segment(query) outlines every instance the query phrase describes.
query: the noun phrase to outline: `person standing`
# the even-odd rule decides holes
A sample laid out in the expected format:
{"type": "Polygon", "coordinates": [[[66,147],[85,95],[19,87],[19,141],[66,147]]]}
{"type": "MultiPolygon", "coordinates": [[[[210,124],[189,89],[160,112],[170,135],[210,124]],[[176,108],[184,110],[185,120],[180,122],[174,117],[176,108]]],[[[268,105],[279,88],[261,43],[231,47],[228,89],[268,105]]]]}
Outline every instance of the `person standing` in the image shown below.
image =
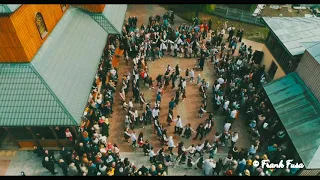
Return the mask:
{"type": "Polygon", "coordinates": [[[140,94],[140,111],[143,110],[143,107],[145,103],[146,105],[145,101],[144,94],[142,91],[140,94]]]}
{"type": "Polygon", "coordinates": [[[173,110],[171,109],[169,109],[167,120],[168,126],[171,126],[171,123],[173,119],[173,110]]]}
{"type": "Polygon", "coordinates": [[[200,70],[203,71],[205,59],[205,54],[202,54],[200,60],[199,67],[200,65],[200,70]]]}
{"type": "Polygon", "coordinates": [[[174,102],[175,99],[173,97],[169,103],[169,110],[173,110],[175,106],[175,100],[174,102]]]}
{"type": "Polygon", "coordinates": [[[133,131],[131,135],[132,146],[135,147],[136,147],[137,139],[135,131],[133,131]]]}
{"type": "Polygon", "coordinates": [[[202,140],[202,137],[203,139],[205,129],[204,128],[203,123],[200,123],[197,128],[196,130],[197,134],[196,132],[196,137],[192,139],[195,140],[196,140],[200,134],[200,140],[202,140]]]}
{"type": "Polygon", "coordinates": [[[178,105],[179,103],[180,98],[179,100],[180,97],[180,91],[179,88],[176,92],[175,99],[175,104],[178,105]]]}
{"type": "Polygon", "coordinates": [[[210,19],[208,23],[208,25],[209,31],[210,31],[212,27],[212,22],[213,24],[212,19],[210,19]]]}
{"type": "Polygon", "coordinates": [[[177,119],[174,120],[175,124],[176,122],[175,129],[174,133],[176,134],[176,133],[180,136],[182,134],[183,128],[182,121],[180,115],[177,115],[177,119]]]}
{"type": "Polygon", "coordinates": [[[57,173],[56,171],[55,173],[54,162],[53,161],[48,158],[50,157],[45,157],[43,160],[42,164],[44,168],[45,168],[50,171],[52,175],[58,174],[57,173]]]}
{"type": "Polygon", "coordinates": [[[155,155],[156,155],[154,151],[154,149],[152,146],[151,149],[149,151],[149,159],[151,163],[155,163],[155,155]]]}
{"type": "Polygon", "coordinates": [[[244,33],[244,29],[241,29],[240,33],[239,34],[239,42],[242,42],[242,40],[244,33]]]}
{"type": "Polygon", "coordinates": [[[171,135],[168,140],[168,149],[171,155],[173,155],[173,151],[172,153],[173,148],[177,147],[174,145],[173,137],[171,135]]]}
{"type": "Polygon", "coordinates": [[[208,176],[212,176],[213,172],[214,165],[213,160],[214,159],[206,159],[204,162],[203,166],[204,172],[205,175],[208,176]]]}
{"type": "Polygon", "coordinates": [[[238,133],[237,132],[233,132],[231,139],[231,147],[229,148],[233,148],[236,143],[238,139],[238,133]]]}
{"type": "Polygon", "coordinates": [[[194,73],[194,69],[193,67],[190,71],[189,76],[190,74],[190,80],[189,78],[190,82],[192,82],[194,81],[195,74],[194,73]]]}
{"type": "Polygon", "coordinates": [[[62,169],[64,176],[68,176],[68,166],[66,162],[65,163],[63,159],[60,159],[59,162],[58,166],[62,169]]]}

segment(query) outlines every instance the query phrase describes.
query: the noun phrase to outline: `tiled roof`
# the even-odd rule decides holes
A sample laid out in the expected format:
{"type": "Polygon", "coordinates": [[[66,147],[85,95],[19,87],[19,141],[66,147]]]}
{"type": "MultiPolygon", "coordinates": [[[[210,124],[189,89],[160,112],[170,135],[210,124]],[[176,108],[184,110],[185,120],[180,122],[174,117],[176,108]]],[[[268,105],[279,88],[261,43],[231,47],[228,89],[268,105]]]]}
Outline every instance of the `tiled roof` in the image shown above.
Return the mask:
{"type": "Polygon", "coordinates": [[[320,41],[320,17],[263,17],[263,19],[269,27],[280,40],[286,48],[291,54],[293,56],[303,54],[306,48],[301,43],[309,43],[316,42],[320,41]]]}
{"type": "Polygon", "coordinates": [[[69,114],[52,92],[46,85],[34,69],[28,64],[0,64],[0,126],[8,126],[6,127],[15,126],[67,126],[78,125],[69,114]]]}
{"type": "Polygon", "coordinates": [[[1,13],[4,14],[9,14],[13,12],[21,6],[23,4],[0,4],[0,15],[1,13]]]}
{"type": "Polygon", "coordinates": [[[271,102],[296,149],[302,161],[307,169],[320,169],[320,130],[320,104],[318,100],[305,84],[298,74],[295,72],[265,85],[264,88],[271,102]]]}

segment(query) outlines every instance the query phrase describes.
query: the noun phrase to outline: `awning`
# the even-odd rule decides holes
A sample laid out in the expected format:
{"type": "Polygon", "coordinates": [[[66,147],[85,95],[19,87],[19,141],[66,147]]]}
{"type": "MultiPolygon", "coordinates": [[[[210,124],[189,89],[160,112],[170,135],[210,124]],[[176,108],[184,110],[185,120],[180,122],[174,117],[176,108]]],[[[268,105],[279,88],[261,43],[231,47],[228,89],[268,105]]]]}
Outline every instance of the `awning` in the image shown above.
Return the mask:
{"type": "Polygon", "coordinates": [[[265,85],[264,88],[272,104],[298,153],[302,161],[307,169],[320,169],[320,148],[319,150],[320,142],[320,103],[296,72],[295,72],[265,85]]]}

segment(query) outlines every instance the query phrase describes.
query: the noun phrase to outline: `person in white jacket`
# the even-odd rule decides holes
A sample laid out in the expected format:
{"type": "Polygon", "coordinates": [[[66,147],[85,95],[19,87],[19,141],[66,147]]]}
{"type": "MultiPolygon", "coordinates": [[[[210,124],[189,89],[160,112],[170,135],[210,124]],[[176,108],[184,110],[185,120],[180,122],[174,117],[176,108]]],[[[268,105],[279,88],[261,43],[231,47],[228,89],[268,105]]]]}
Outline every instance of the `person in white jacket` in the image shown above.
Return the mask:
{"type": "Polygon", "coordinates": [[[180,137],[180,135],[181,135],[183,130],[183,126],[182,121],[180,115],[179,115],[176,117],[178,118],[172,121],[176,123],[175,128],[174,134],[175,132],[175,134],[178,133],[180,137]]]}
{"type": "Polygon", "coordinates": [[[194,157],[193,156],[195,155],[196,149],[194,144],[193,144],[188,148],[185,150],[188,151],[190,156],[194,157]]]}
{"type": "Polygon", "coordinates": [[[193,67],[190,71],[190,82],[194,82],[195,74],[194,73],[194,69],[193,67]]]}
{"type": "Polygon", "coordinates": [[[173,148],[177,147],[174,145],[173,137],[171,135],[168,140],[168,149],[171,155],[173,155],[173,151],[172,153],[173,148]]]}
{"type": "Polygon", "coordinates": [[[131,135],[132,146],[135,147],[136,147],[137,137],[136,138],[136,133],[133,131],[131,135]]]}
{"type": "Polygon", "coordinates": [[[213,170],[215,167],[215,165],[213,159],[206,159],[204,162],[203,166],[204,172],[205,175],[208,176],[212,176],[213,170]]]}

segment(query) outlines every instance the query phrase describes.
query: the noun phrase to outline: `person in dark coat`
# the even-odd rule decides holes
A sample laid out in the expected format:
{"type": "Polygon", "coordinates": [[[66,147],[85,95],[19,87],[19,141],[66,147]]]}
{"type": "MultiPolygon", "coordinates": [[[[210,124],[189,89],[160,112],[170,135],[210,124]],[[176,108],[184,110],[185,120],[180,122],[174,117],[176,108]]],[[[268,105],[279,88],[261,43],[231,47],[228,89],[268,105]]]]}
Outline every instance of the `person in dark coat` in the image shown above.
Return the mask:
{"type": "Polygon", "coordinates": [[[54,162],[53,161],[48,158],[50,157],[45,157],[42,162],[43,167],[50,171],[52,175],[53,175],[57,174],[58,173],[53,170],[55,170],[54,167],[54,162]]]}
{"type": "Polygon", "coordinates": [[[61,152],[60,150],[60,154],[62,158],[62,159],[66,160],[68,157],[68,153],[66,149],[64,148],[66,147],[62,147],[61,152]]]}
{"type": "Polygon", "coordinates": [[[179,103],[180,98],[179,100],[180,97],[180,91],[179,88],[176,92],[175,100],[174,101],[177,106],[179,103]]]}
{"type": "Polygon", "coordinates": [[[37,147],[35,144],[33,152],[39,156],[37,157],[41,157],[44,156],[44,149],[41,147],[37,147]]]}
{"type": "Polygon", "coordinates": [[[241,42],[244,34],[244,29],[241,29],[241,30],[239,34],[239,42],[241,42]]]}
{"type": "Polygon", "coordinates": [[[60,159],[59,162],[58,166],[62,169],[64,176],[68,176],[68,164],[62,159],[60,159]]]}
{"type": "Polygon", "coordinates": [[[57,163],[57,162],[54,156],[54,152],[51,150],[45,150],[44,152],[44,156],[49,157],[49,159],[55,163],[57,163]]]}
{"type": "Polygon", "coordinates": [[[205,59],[205,55],[203,54],[202,53],[199,64],[201,71],[203,71],[205,59]]]}
{"type": "Polygon", "coordinates": [[[109,121],[104,121],[106,122],[102,123],[102,135],[106,135],[104,136],[109,137],[109,125],[110,127],[109,121]]]}
{"type": "Polygon", "coordinates": [[[223,165],[223,161],[221,158],[217,161],[219,162],[216,162],[216,164],[215,173],[219,176],[220,173],[222,169],[223,165]]]}
{"type": "Polygon", "coordinates": [[[133,22],[132,22],[134,29],[136,27],[137,23],[137,17],[135,15],[132,19],[133,22]]]}
{"type": "Polygon", "coordinates": [[[210,19],[208,23],[209,30],[211,30],[212,26],[212,22],[213,24],[212,19],[210,19]]]}
{"type": "Polygon", "coordinates": [[[197,134],[196,132],[196,137],[192,139],[195,140],[196,140],[200,134],[200,140],[202,140],[202,137],[203,139],[205,129],[204,128],[203,123],[200,123],[197,128],[196,130],[197,134]]]}
{"type": "Polygon", "coordinates": [[[172,72],[172,74],[170,76],[172,83],[172,89],[176,88],[175,87],[175,82],[177,79],[177,75],[176,77],[175,72],[172,72]]]}
{"type": "Polygon", "coordinates": [[[130,16],[129,15],[128,22],[129,26],[132,27],[133,23],[133,18],[130,16]]]}

